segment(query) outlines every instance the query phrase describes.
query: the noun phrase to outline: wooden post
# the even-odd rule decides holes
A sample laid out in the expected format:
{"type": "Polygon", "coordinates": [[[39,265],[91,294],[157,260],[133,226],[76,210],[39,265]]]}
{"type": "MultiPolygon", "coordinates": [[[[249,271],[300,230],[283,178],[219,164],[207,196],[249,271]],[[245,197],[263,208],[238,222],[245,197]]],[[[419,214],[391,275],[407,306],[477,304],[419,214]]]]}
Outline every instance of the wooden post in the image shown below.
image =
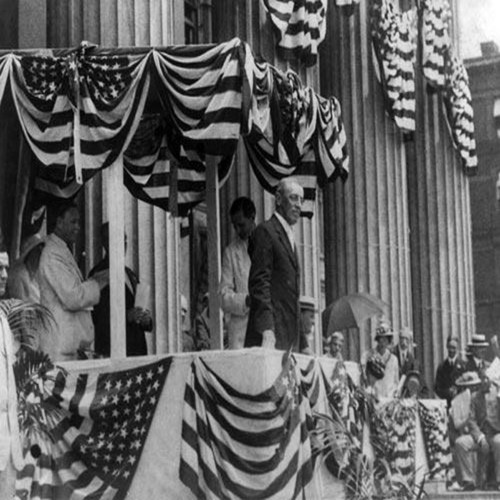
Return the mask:
{"type": "Polygon", "coordinates": [[[166,296],[165,306],[168,312],[167,321],[167,336],[168,352],[172,353],[181,351],[181,334],[180,293],[179,285],[180,279],[180,274],[179,270],[180,264],[180,246],[179,219],[170,213],[166,213],[166,253],[167,257],[166,262],[167,269],[166,282],[167,291],[166,296]]]}
{"type": "Polygon", "coordinates": [[[206,173],[207,225],[208,276],[209,294],[209,298],[211,349],[222,349],[223,343],[222,318],[218,289],[221,273],[221,256],[219,208],[219,195],[217,162],[213,156],[206,156],[206,162],[207,168],[206,173]]]}
{"type": "Polygon", "coordinates": [[[126,329],[125,280],[125,253],[124,230],[123,158],[121,154],[118,159],[106,171],[108,192],[107,201],[107,212],[109,224],[110,302],[110,336],[111,358],[126,358],[126,329]]]}

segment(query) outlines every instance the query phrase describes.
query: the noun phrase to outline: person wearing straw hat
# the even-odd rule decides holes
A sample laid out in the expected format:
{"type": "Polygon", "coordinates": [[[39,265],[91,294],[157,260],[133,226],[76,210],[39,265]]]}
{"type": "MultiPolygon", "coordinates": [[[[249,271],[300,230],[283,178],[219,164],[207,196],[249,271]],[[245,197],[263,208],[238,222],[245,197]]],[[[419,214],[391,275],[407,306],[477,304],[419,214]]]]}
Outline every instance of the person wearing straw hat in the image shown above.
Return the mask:
{"type": "Polygon", "coordinates": [[[497,490],[500,485],[500,418],[498,402],[498,388],[492,384],[487,391],[479,390],[483,384],[478,372],[472,371],[463,373],[457,380],[456,384],[458,388],[468,389],[471,393],[471,399],[469,416],[463,425],[457,429],[461,435],[455,440],[455,453],[457,464],[457,471],[462,481],[462,488],[468,491],[485,486],[490,450],[493,454],[494,464],[494,486],[497,490]]]}
{"type": "Polygon", "coordinates": [[[363,355],[362,362],[363,372],[366,383],[371,389],[374,395],[377,399],[388,398],[392,398],[398,390],[399,380],[399,375],[398,360],[389,348],[392,342],[393,336],[393,332],[387,323],[381,322],[380,326],[376,330],[375,335],[376,347],[370,350],[363,355]]]}
{"type": "Polygon", "coordinates": [[[7,287],[9,297],[19,299],[28,302],[40,303],[40,290],[37,276],[41,254],[45,243],[44,239],[38,234],[34,234],[26,238],[22,243],[20,255],[13,265],[9,273],[8,283],[7,287]]]}
{"type": "Polygon", "coordinates": [[[476,371],[483,380],[486,378],[485,371],[489,364],[485,359],[486,350],[490,345],[484,334],[473,334],[470,341],[467,346],[470,352],[466,366],[466,371],[476,371]]]}

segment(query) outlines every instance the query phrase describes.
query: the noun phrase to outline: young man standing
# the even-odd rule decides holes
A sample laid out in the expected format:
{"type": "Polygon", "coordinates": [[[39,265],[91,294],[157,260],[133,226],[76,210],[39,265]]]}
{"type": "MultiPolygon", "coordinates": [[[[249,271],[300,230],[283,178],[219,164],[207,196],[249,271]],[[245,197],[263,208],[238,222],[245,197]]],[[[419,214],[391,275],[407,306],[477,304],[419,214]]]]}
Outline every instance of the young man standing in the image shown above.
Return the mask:
{"type": "Polygon", "coordinates": [[[235,200],[230,209],[230,218],[236,233],[236,238],[228,245],[224,251],[222,263],[222,276],[219,291],[227,329],[229,349],[239,349],[244,347],[245,337],[247,327],[249,308],[248,281],[251,263],[248,251],[248,240],[255,227],[255,218],[256,212],[254,203],[248,197],[240,197],[235,200]]]}

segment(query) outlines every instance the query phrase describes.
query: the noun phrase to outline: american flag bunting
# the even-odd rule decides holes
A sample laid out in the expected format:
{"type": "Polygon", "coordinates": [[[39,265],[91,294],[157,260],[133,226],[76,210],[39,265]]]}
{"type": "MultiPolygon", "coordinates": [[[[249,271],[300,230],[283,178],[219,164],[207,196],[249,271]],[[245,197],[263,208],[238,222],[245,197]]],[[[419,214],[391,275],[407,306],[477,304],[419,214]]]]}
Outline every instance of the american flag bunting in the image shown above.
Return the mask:
{"type": "Polygon", "coordinates": [[[169,357],[159,361],[127,370],[108,373],[58,373],[52,386],[46,388],[50,395],[46,402],[64,413],[51,431],[54,442],[41,443],[42,456],[35,458],[27,451],[25,467],[17,473],[16,494],[21,499],[37,498],[51,500],[65,500],[70,498],[89,499],[124,499],[141,456],[142,450],[173,358],[169,357]]]}

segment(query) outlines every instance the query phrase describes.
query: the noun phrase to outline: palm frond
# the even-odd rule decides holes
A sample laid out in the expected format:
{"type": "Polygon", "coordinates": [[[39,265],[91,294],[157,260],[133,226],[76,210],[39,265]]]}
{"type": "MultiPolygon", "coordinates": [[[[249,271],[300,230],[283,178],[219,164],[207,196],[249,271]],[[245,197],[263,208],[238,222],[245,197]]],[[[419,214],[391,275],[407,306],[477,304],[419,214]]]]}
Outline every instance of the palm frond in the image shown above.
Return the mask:
{"type": "Polygon", "coordinates": [[[25,350],[21,352],[13,366],[18,398],[18,417],[21,433],[24,443],[30,445],[37,444],[43,449],[49,447],[53,441],[52,431],[63,417],[65,412],[48,401],[49,391],[46,384],[54,381],[59,373],[66,374],[65,370],[54,365],[48,355],[40,351],[25,350]]]}
{"type": "Polygon", "coordinates": [[[22,346],[36,350],[38,346],[38,338],[55,327],[55,320],[50,310],[41,304],[31,302],[27,302],[17,299],[0,300],[0,311],[5,314],[14,337],[22,346]]]}

